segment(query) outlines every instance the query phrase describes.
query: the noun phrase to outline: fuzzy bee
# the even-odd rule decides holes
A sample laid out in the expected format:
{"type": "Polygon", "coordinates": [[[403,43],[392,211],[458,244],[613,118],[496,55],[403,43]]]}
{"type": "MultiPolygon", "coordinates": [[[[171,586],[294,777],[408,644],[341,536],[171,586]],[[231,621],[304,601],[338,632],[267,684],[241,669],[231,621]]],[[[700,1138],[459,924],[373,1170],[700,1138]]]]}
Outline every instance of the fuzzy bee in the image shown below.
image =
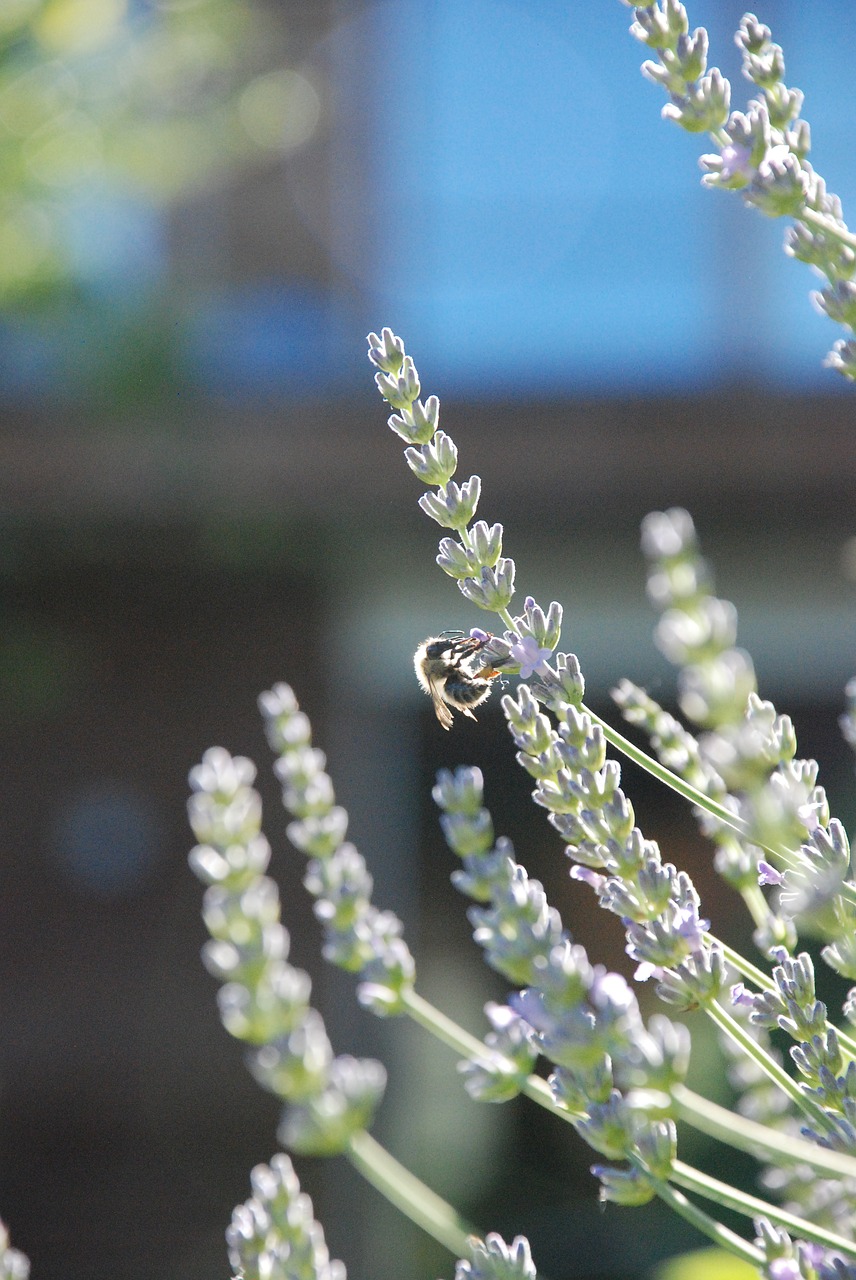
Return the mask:
{"type": "Polygon", "coordinates": [[[431,696],[435,712],[442,727],[448,731],[453,724],[452,708],[475,720],[472,708],[481,705],[490,695],[493,680],[501,673],[492,667],[479,667],[474,663],[477,656],[488,643],[491,637],[481,638],[448,635],[437,637],[429,637],[420,644],[414,656],[414,668],[419,683],[423,690],[431,696]]]}

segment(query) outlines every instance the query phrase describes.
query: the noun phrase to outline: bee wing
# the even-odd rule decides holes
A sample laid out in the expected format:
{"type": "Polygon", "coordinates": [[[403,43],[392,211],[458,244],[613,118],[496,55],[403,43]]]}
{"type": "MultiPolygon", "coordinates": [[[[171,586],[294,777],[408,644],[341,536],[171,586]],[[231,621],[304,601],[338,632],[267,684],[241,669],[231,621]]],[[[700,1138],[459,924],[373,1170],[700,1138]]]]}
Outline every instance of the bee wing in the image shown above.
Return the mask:
{"type": "Polygon", "coordinates": [[[448,731],[453,723],[452,713],[443,697],[443,689],[442,685],[429,676],[427,682],[429,691],[437,718],[443,728],[448,731]]]}

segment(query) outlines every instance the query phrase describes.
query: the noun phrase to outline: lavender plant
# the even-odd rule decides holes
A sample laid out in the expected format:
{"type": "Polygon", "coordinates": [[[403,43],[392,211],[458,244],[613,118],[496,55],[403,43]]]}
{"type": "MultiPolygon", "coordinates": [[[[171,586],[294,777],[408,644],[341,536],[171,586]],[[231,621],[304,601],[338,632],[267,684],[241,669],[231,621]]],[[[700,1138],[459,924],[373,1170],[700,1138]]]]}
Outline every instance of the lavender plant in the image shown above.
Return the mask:
{"type": "MultiPolygon", "coordinates": [[[[856,331],[856,238],[844,222],[840,199],[827,191],[824,181],[807,160],[811,145],[809,124],[800,117],[804,95],[784,82],[785,66],[782,48],[773,42],[771,30],[751,13],[744,14],[735,38],[742,55],[742,73],[759,91],[743,111],[730,111],[731,85],[717,68],[708,69],[708,33],[701,27],[690,33],[687,12],[680,0],[663,0],[648,7],[635,7],[630,0],[621,0],[635,11],[630,33],[655,55],[642,64],[643,74],[667,93],[670,101],[662,110],[663,117],[691,133],[708,133],[718,150],[700,157],[704,186],[742,192],[745,202],[770,217],[791,217],[794,223],[786,232],[784,246],[787,255],[810,265],[826,284],[810,296],[818,309],[852,334],[856,331]]],[[[856,378],[856,344],[851,337],[835,342],[824,363],[852,381],[856,378]]]]}
{"type": "MultiPolygon", "coordinates": [[[[520,678],[500,701],[518,761],[533,781],[533,799],[564,845],[572,877],[590,887],[599,906],[619,917],[638,983],[651,983],[666,1011],[645,1019],[629,981],[592,961],[492,822],[479,769],[440,771],[433,793],[446,842],[461,862],[452,882],[472,903],[467,913],[486,962],[511,985],[506,1004],[486,1007],[489,1029],[479,1041],[423,998],[400,920],[372,902],[372,874],[347,835],[347,819],[292,688],[280,683],[259,698],[294,846],[308,858],[304,882],[324,933],[324,958],[358,976],[358,1001],[377,1016],[409,1016],[459,1054],[464,1087],[476,1101],[502,1102],[521,1094],[573,1128],[598,1156],[593,1169],[603,1201],[641,1206],[655,1197],[770,1280],[852,1280],[856,1275],[856,985],[833,1012],[816,994],[814,964],[801,938],[822,939],[818,961],[856,983],[856,890],[845,828],[831,816],[815,761],[798,759],[794,725],[758,695],[752,661],[737,644],[736,609],[717,597],[689,515],[680,509],[650,514],[642,528],[650,597],[660,612],[656,642],[678,669],[680,721],[628,680],[614,691],[619,711],[651,738],[651,756],[587,707],[580,662],[560,648],[563,607],[526,596],[515,613],[516,568],[504,551],[504,528],[476,518],[482,490],[478,474],[457,483],[458,452],[399,337],[386,329],[369,335],[369,359],[410,470],[425,487],[418,505],[443,531],[436,561],[468,601],[499,619],[496,631],[473,629],[472,676],[520,678]],[[610,746],[687,799],[713,848],[716,869],[743,901],[754,924],[755,959],[743,956],[718,938],[689,875],[640,830],[610,746]],[[696,1094],[686,1083],[693,1041],[680,1013],[702,1010],[724,1041],[737,1100],[734,1112],[696,1094]],[[757,1159],[761,1196],[753,1196],[694,1167],[678,1155],[679,1123],[757,1159]],[[740,1234],[720,1220],[726,1209],[753,1224],[740,1234]],[[793,1041],[786,1059],[772,1042],[775,1029],[793,1041]],[[539,1057],[548,1062],[549,1080],[535,1073],[539,1057]]],[[[460,1257],[456,1277],[535,1277],[526,1239],[478,1238],[453,1210],[393,1160],[368,1134],[386,1079],[380,1063],[334,1056],[304,973],[291,967],[264,837],[252,763],[214,748],[191,774],[192,868],[205,884],[206,964],[221,982],[220,1014],[229,1032],[248,1044],[252,1074],[286,1103],[278,1138],[297,1154],[343,1154],[384,1194],[460,1257]]],[[[748,14],[737,32],[746,74],[760,91],[745,113],[729,113],[730,87],[718,71],[706,69],[707,38],[675,0],[636,11],[632,32],[657,55],[642,70],[670,94],[664,115],[690,131],[711,133],[719,152],[702,158],[706,185],[736,189],[764,213],[794,217],[785,248],[827,277],[818,305],[856,332],[851,292],[856,242],[808,161],[808,127],[798,118],[803,96],[785,86],[783,58],[768,29],[748,14]]],[[[253,1197],[236,1210],[228,1235],[231,1263],[244,1280],[291,1276],[341,1279],[287,1156],[280,1154],[252,1173],[253,1197]]],[[[856,344],[846,339],[828,359],[845,377],[856,378],[856,344]]],[[[850,684],[842,731],[856,744],[856,685],[850,684]]]]}

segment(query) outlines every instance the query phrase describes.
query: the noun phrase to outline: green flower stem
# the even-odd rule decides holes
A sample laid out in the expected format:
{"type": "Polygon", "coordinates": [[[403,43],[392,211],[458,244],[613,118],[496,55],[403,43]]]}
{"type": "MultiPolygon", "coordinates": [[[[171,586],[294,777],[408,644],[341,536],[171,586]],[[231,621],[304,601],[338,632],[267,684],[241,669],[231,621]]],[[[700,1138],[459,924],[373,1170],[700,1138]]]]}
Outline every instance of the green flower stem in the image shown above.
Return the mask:
{"type": "Polygon", "coordinates": [[[736,1115],[726,1108],[693,1092],[683,1085],[676,1085],[671,1092],[677,1118],[713,1138],[771,1163],[805,1164],[815,1169],[820,1176],[856,1178],[856,1158],[843,1153],[829,1150],[803,1139],[782,1132],[740,1115],[736,1115]]]}
{"type": "Polygon", "coordinates": [[[740,890],[740,894],[756,928],[762,928],[770,919],[773,914],[758,885],[754,884],[740,890]]]}
{"type": "Polygon", "coordinates": [[[695,805],[704,809],[743,836],[747,835],[746,825],[740,818],[668,769],[613,728],[610,724],[587,707],[583,706],[582,710],[596,723],[600,726],[606,738],[614,747],[649,773],[695,805]]]}
{"type": "Polygon", "coordinates": [[[665,1183],[651,1178],[651,1184],[660,1198],[682,1217],[715,1243],[752,1265],[760,1267],[765,1259],[762,1251],[717,1221],[691,1202],[679,1191],[665,1183]]]}
{"type": "MultiPolygon", "coordinates": [[[[721,821],[745,838],[751,838],[747,826],[741,819],[672,772],[617,731],[584,704],[581,708],[595,723],[600,725],[606,738],[613,746],[646,771],[698,807],[702,808],[721,821]]],[[[780,860],[789,869],[800,870],[799,856],[792,850],[765,845],[757,841],[752,842],[780,860]]],[[[840,896],[856,906],[856,886],[846,883],[840,886],[840,896]]]]}
{"type": "Polygon", "coordinates": [[[364,1129],[352,1137],[348,1151],[348,1158],[357,1171],[392,1204],[457,1258],[469,1256],[468,1236],[477,1235],[483,1238],[483,1233],[464,1220],[452,1207],[401,1164],[364,1129]]]}
{"type": "Polygon", "coordinates": [[[812,1240],[828,1248],[837,1250],[851,1257],[856,1257],[856,1244],[849,1240],[762,1200],[734,1188],[677,1160],[673,1164],[670,1179],[684,1188],[714,1201],[723,1206],[749,1217],[764,1216],[801,1239],[812,1240]]]}
{"type": "MultiPolygon", "coordinates": [[[[731,1111],[693,1092],[683,1085],[676,1085],[672,1092],[677,1118],[727,1145],[747,1152],[757,1158],[807,1164],[823,1176],[856,1178],[856,1158],[818,1146],[814,1143],[782,1133],[731,1111]]],[[[414,991],[403,997],[408,1013],[423,1028],[464,1058],[484,1057],[489,1051],[484,1044],[414,991]]],[[[581,1118],[582,1113],[573,1113],[556,1102],[546,1080],[531,1074],[522,1091],[532,1101],[566,1122],[581,1118]]],[[[746,1051],[759,1049],[753,1040],[747,1037],[746,1051]]],[[[791,1088],[796,1089],[793,1081],[778,1068],[791,1088]]],[[[801,1093],[797,1095],[800,1103],[806,1101],[801,1093]]],[[[739,1025],[728,1018],[740,1032],[739,1025]]]]}
{"type": "Polygon", "coordinates": [[[797,1083],[787,1073],[745,1030],[725,1009],[714,1000],[704,1005],[705,1011],[722,1031],[732,1039],[761,1069],[809,1118],[823,1132],[828,1128],[828,1122],[823,1109],[802,1091],[797,1083]]]}
{"type": "Polygon", "coordinates": [[[705,933],[705,940],[711,943],[715,943],[721,948],[724,958],[728,964],[760,990],[765,991],[772,991],[776,989],[773,981],[769,975],[755,966],[738,952],[711,934],[705,933]]]}
{"type": "MultiPolygon", "coordinates": [[[[758,1159],[808,1165],[816,1170],[819,1176],[856,1178],[856,1159],[775,1130],[735,1113],[697,1094],[681,1084],[672,1089],[677,1119],[727,1145],[744,1151],[758,1159]]],[[[856,1257],[856,1246],[818,1228],[692,1169],[681,1162],[675,1162],[675,1180],[685,1187],[750,1216],[761,1212],[787,1229],[796,1228],[803,1238],[814,1239],[833,1248],[846,1249],[856,1257]]],[[[405,998],[408,1011],[416,1022],[459,1054],[470,1058],[487,1054],[485,1045],[416,993],[411,991],[405,998]]],[[[533,1101],[567,1124],[580,1117],[556,1102],[546,1081],[531,1075],[522,1091],[533,1101]]],[[[702,1213],[703,1223],[689,1215],[701,1212],[683,1198],[675,1202],[666,1184],[656,1183],[657,1194],[706,1234],[726,1229],[702,1213]]],[[[725,1241],[711,1235],[732,1250],[731,1234],[725,1241]]],[[[734,1237],[742,1248],[747,1247],[740,1237],[734,1237]]],[[[750,978],[752,966],[745,962],[750,978]]],[[[426,1227],[438,1239],[434,1229],[426,1227]]]]}

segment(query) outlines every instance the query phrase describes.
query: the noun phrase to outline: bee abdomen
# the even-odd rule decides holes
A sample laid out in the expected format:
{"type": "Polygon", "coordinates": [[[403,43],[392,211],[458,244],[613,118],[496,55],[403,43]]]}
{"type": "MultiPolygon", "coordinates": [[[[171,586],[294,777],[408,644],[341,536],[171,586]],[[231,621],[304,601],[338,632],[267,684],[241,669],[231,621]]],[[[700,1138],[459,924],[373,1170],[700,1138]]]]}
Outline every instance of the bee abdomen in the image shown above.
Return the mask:
{"type": "Polygon", "coordinates": [[[491,690],[491,685],[487,679],[469,678],[466,682],[450,677],[445,682],[444,692],[447,699],[460,706],[465,707],[476,706],[487,698],[491,690]]]}

